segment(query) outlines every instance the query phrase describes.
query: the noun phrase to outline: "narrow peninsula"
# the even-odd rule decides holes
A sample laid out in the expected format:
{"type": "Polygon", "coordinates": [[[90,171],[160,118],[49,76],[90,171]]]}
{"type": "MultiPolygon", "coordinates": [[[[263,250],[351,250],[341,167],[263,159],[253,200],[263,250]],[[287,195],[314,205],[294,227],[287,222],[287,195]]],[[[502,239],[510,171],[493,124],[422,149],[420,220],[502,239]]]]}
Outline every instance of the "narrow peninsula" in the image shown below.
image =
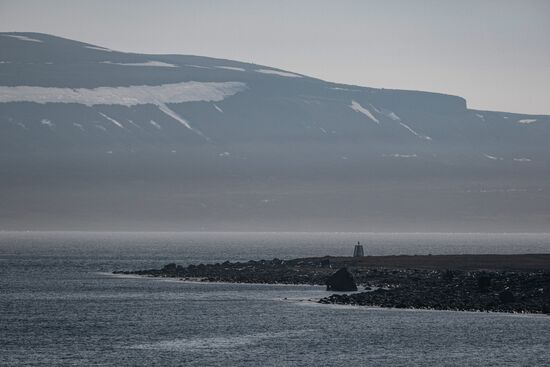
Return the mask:
{"type": "Polygon", "coordinates": [[[444,310],[550,314],[550,254],[526,254],[522,255],[451,255],[334,257],[330,256],[284,260],[278,259],[241,262],[230,262],[182,266],[172,263],[158,269],[127,271],[117,271],[113,273],[217,282],[327,285],[327,291],[340,290],[337,283],[341,278],[345,283],[341,285],[347,293],[338,292],[318,300],[324,304],[332,304],[444,310]]]}

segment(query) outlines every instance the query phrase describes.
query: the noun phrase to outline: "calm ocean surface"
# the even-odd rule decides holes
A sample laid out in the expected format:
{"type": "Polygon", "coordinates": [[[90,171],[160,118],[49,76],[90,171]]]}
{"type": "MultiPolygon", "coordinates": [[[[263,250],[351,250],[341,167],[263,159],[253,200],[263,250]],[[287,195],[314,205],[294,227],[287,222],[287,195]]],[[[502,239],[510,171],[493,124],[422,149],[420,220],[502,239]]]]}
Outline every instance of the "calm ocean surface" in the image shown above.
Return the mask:
{"type": "Polygon", "coordinates": [[[181,264],[329,255],[350,255],[356,242],[361,241],[367,254],[524,253],[550,253],[550,234],[457,234],[267,233],[91,233],[69,232],[0,232],[0,366],[90,366],[94,365],[109,366],[347,366],[550,366],[550,316],[384,309],[320,305],[310,301],[327,295],[323,287],[192,283],[170,280],[111,275],[110,271],[160,267],[171,261],[181,264]]]}

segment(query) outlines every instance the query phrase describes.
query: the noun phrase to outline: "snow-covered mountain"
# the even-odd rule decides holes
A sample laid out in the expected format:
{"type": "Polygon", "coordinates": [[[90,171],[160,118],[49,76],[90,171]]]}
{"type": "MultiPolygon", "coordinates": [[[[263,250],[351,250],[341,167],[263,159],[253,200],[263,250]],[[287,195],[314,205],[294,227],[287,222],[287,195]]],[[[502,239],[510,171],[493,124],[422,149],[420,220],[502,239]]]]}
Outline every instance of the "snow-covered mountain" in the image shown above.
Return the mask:
{"type": "Polygon", "coordinates": [[[550,220],[550,116],[470,110],[464,98],[428,92],[379,89],[333,83],[266,66],[197,56],[132,54],[39,33],[0,33],[0,228],[146,229],[333,230],[399,231],[414,230],[446,231],[451,230],[547,230],[550,220]]]}

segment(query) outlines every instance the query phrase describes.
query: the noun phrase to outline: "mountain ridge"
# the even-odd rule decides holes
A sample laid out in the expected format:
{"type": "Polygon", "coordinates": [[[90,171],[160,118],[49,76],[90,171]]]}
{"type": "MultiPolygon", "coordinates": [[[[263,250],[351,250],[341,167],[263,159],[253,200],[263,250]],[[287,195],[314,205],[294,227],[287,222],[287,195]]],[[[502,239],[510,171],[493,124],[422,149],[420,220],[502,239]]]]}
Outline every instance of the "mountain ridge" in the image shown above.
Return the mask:
{"type": "Polygon", "coordinates": [[[539,230],[550,223],[549,203],[550,155],[550,116],[468,109],[465,98],[441,93],[373,88],[329,82],[269,66],[191,55],[152,55],[121,52],[37,32],[0,33],[0,174],[6,178],[0,184],[4,208],[0,208],[0,226],[5,229],[18,229],[18,220],[31,228],[122,229],[151,225],[151,229],[293,229],[344,228],[348,230],[396,230],[455,229],[490,231],[508,228],[539,230]]]}

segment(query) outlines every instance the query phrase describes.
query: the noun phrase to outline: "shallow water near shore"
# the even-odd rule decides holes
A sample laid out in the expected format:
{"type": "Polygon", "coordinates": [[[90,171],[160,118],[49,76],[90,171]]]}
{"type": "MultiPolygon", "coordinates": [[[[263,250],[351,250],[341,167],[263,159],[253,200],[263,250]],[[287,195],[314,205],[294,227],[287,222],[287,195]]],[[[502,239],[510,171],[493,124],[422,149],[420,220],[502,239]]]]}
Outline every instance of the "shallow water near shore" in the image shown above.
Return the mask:
{"type": "Polygon", "coordinates": [[[303,233],[110,233],[56,232],[0,232],[0,365],[82,365],[132,366],[139,365],[234,366],[375,365],[396,366],[470,365],[485,366],[550,365],[550,317],[542,315],[516,315],[489,313],[387,309],[322,305],[310,301],[329,295],[322,287],[300,286],[187,282],[140,277],[110,275],[110,271],[154,268],[173,262],[182,264],[330,255],[349,255],[356,241],[361,241],[367,253],[374,255],[406,254],[499,253],[550,253],[550,234],[374,234],[340,233],[313,234],[303,233]]]}

